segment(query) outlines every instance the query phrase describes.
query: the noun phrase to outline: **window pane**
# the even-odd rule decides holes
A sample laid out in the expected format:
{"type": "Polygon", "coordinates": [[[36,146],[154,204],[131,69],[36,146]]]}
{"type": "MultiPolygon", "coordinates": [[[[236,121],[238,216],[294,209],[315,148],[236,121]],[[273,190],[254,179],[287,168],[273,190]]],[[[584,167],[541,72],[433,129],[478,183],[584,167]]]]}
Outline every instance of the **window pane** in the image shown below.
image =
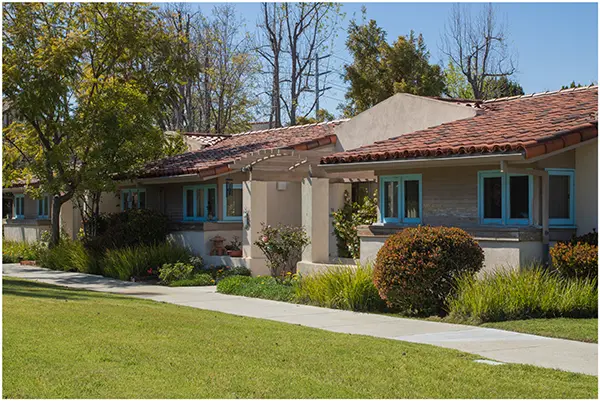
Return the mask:
{"type": "Polygon", "coordinates": [[[128,210],[129,208],[129,191],[126,191],[122,193],[123,199],[123,208],[124,210],[128,210]]]}
{"type": "Polygon", "coordinates": [[[185,217],[193,217],[194,215],[194,199],[193,201],[194,195],[194,191],[192,190],[186,190],[186,204],[185,217]]]}
{"type": "Polygon", "coordinates": [[[214,188],[210,188],[206,191],[208,192],[207,199],[208,197],[207,206],[207,219],[211,220],[216,218],[216,189],[214,188]]]}
{"type": "Polygon", "coordinates": [[[49,216],[49,197],[45,197],[43,200],[43,211],[44,216],[49,216]]]}
{"type": "Polygon", "coordinates": [[[242,216],[242,189],[232,189],[231,193],[226,196],[226,212],[227,216],[242,216]]]}
{"type": "Polygon", "coordinates": [[[145,191],[140,191],[138,197],[138,203],[139,203],[138,207],[141,209],[145,209],[146,205],[146,195],[145,191]]]}
{"type": "Polygon", "coordinates": [[[24,216],[24,197],[19,197],[18,200],[19,211],[18,214],[22,216],[23,214],[24,216]]]}
{"type": "Polygon", "coordinates": [[[397,218],[398,216],[398,181],[388,181],[384,183],[384,217],[397,218]]]}
{"type": "Polygon", "coordinates": [[[205,217],[204,194],[205,190],[201,188],[196,190],[196,217],[205,217]]]}
{"type": "Polygon", "coordinates": [[[550,175],[549,180],[549,188],[551,200],[549,204],[549,218],[567,219],[571,219],[570,212],[570,176],[564,175],[550,175]]]}
{"type": "Polygon", "coordinates": [[[525,219],[529,218],[529,176],[515,176],[513,177],[509,177],[510,193],[510,219],[525,219]]]}
{"type": "Polygon", "coordinates": [[[404,195],[405,207],[404,218],[419,218],[419,181],[404,181],[404,195]]]}
{"type": "Polygon", "coordinates": [[[138,195],[139,195],[137,190],[132,190],[131,193],[130,200],[131,198],[131,208],[134,209],[138,208],[138,195]]]}
{"type": "Polygon", "coordinates": [[[484,179],[483,188],[484,218],[493,219],[502,219],[502,182],[501,177],[488,177],[484,179]]]}
{"type": "Polygon", "coordinates": [[[44,202],[43,198],[37,202],[38,208],[38,216],[42,216],[43,214],[43,202],[44,202]]]}

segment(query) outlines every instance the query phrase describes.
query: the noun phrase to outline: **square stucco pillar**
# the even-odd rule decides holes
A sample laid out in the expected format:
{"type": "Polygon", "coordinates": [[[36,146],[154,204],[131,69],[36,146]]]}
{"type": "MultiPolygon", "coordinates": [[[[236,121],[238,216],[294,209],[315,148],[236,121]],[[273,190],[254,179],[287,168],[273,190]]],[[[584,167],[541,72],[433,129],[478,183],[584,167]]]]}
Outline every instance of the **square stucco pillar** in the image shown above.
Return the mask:
{"type": "Polygon", "coordinates": [[[262,227],[261,223],[267,223],[267,182],[249,180],[242,183],[243,207],[243,214],[242,245],[243,255],[248,267],[254,275],[268,275],[269,272],[263,252],[254,244],[262,227]]]}
{"type": "Polygon", "coordinates": [[[310,177],[302,179],[302,224],[306,231],[310,239],[310,243],[306,248],[302,256],[302,260],[306,262],[321,263],[329,263],[329,233],[330,229],[329,222],[329,179],[323,178],[314,178],[310,177]]]}

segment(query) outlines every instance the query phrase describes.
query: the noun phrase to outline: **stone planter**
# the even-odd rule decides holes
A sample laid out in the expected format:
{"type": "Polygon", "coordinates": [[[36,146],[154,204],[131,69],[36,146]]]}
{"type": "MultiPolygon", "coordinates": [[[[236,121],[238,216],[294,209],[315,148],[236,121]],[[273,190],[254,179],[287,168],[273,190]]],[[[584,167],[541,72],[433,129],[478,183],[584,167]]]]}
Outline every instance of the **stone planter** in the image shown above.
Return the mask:
{"type": "Polygon", "coordinates": [[[242,257],[242,250],[228,250],[227,253],[230,257],[242,257]]]}

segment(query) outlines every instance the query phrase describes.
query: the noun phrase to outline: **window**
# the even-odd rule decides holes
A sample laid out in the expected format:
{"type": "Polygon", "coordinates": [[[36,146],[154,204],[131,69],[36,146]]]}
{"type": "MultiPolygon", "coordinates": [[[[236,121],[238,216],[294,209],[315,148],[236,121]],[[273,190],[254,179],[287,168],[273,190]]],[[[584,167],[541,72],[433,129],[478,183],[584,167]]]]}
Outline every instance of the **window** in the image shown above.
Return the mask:
{"type": "Polygon", "coordinates": [[[146,209],[146,189],[135,189],[126,189],[121,191],[121,210],[124,211],[130,209],[146,209]]]}
{"type": "Polygon", "coordinates": [[[223,220],[242,220],[242,184],[223,184],[223,220]]]}
{"type": "Polygon", "coordinates": [[[183,200],[184,220],[194,220],[201,221],[216,220],[217,218],[216,208],[217,202],[217,189],[216,185],[198,185],[196,186],[185,186],[183,190],[183,200]]]}
{"type": "Polygon", "coordinates": [[[14,211],[13,215],[15,219],[20,219],[24,218],[24,195],[22,194],[18,194],[14,196],[14,211]]]}
{"type": "Polygon", "coordinates": [[[39,219],[45,219],[49,218],[49,196],[45,196],[41,199],[37,200],[37,214],[39,219]]]}
{"type": "Polygon", "coordinates": [[[372,198],[377,187],[377,182],[357,182],[351,184],[351,201],[354,203],[358,203],[362,204],[364,202],[364,198],[368,197],[372,198]]]}
{"type": "Polygon", "coordinates": [[[574,197],[575,174],[574,170],[562,169],[548,169],[549,177],[549,190],[550,194],[549,211],[549,224],[556,226],[575,225],[574,211],[575,205],[574,197]]]}
{"type": "Polygon", "coordinates": [[[530,175],[508,174],[494,171],[479,172],[479,213],[481,222],[485,224],[530,224],[532,220],[531,217],[531,208],[533,192],[533,181],[530,175]]]}
{"type": "Polygon", "coordinates": [[[380,210],[383,223],[421,223],[422,209],[422,180],[420,174],[413,174],[409,175],[389,176],[380,176],[380,191],[381,195],[380,204],[380,210]]]}

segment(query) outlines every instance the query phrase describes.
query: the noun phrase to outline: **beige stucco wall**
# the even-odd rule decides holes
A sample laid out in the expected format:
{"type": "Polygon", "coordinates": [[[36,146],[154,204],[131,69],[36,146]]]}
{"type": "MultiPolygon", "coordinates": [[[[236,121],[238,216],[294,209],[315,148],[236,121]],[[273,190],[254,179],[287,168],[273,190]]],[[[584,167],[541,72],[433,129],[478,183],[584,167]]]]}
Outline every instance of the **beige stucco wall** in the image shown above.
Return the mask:
{"type": "Polygon", "coordinates": [[[434,126],[447,122],[472,117],[476,115],[475,109],[462,105],[458,105],[443,101],[403,93],[399,93],[387,99],[337,127],[335,131],[338,138],[336,146],[337,150],[349,150],[378,141],[434,126]]]}
{"type": "Polygon", "coordinates": [[[302,225],[301,212],[301,184],[298,182],[286,182],[277,189],[277,182],[267,182],[267,224],[273,225],[282,224],[297,226],[302,225]]]}
{"type": "Polygon", "coordinates": [[[576,174],[576,182],[575,186],[576,198],[576,212],[577,231],[578,235],[584,234],[590,232],[594,229],[598,232],[598,142],[593,140],[593,143],[577,148],[575,152],[576,174]]]}

